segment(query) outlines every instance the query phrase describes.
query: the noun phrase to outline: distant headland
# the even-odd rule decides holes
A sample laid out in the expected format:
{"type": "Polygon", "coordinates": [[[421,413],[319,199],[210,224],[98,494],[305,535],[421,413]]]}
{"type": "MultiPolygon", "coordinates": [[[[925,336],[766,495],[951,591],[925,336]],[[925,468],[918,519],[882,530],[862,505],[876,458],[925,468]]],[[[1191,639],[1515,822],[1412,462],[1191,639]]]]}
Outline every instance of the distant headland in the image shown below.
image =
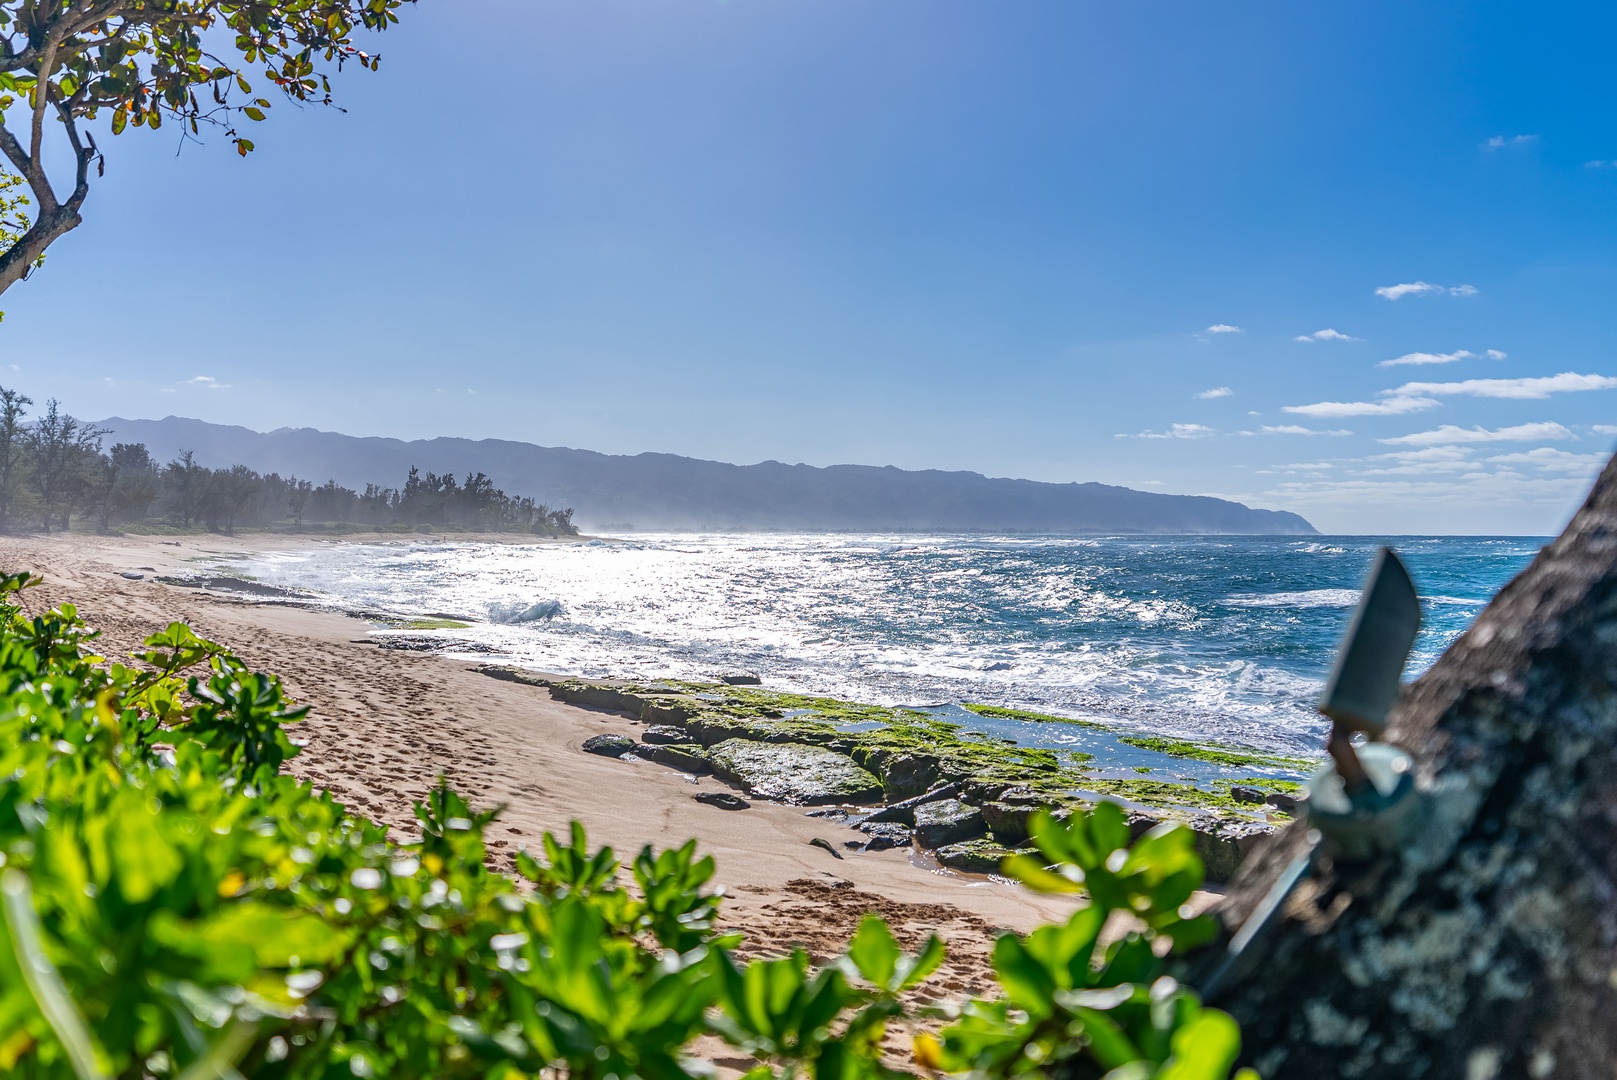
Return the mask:
{"type": "Polygon", "coordinates": [[[1096,483],[1052,483],[989,477],[976,473],[854,465],[818,467],[769,461],[743,466],[652,452],[629,456],[492,439],[437,438],[411,441],[288,428],[265,432],[171,416],[156,421],[112,418],[97,422],[114,442],[144,443],[158,461],[190,449],[199,465],[244,465],[259,471],[334,480],[351,488],[394,480],[413,466],[435,471],[486,473],[499,487],[530,493],[552,504],[572,507],[581,526],[597,530],[660,530],[1072,534],[1317,534],[1310,522],[1291,512],[1259,509],[1215,497],[1162,494],[1096,483]]]}

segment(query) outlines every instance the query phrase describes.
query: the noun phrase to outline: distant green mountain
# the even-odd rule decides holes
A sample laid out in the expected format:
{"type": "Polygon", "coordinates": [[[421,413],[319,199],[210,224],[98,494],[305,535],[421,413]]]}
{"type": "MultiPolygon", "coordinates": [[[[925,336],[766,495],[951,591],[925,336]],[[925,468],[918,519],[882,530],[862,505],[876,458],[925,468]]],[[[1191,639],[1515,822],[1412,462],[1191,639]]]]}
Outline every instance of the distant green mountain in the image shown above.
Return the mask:
{"type": "Polygon", "coordinates": [[[98,423],[112,432],[107,442],[144,442],[157,460],[168,461],[182,449],[194,450],[197,463],[214,467],[238,464],[320,482],[330,479],[357,489],[371,482],[395,487],[412,465],[431,472],[485,472],[500,488],[571,508],[585,529],[760,531],[960,532],[1053,534],[1206,533],[1313,535],[1315,528],[1295,513],[1258,509],[1214,497],[1159,494],[1094,483],[1059,484],[987,477],[976,473],[852,465],[818,467],[767,462],[743,466],[665,454],[613,455],[502,440],[437,439],[408,441],[285,428],[266,433],[171,416],[158,421],[111,418],[98,423]]]}

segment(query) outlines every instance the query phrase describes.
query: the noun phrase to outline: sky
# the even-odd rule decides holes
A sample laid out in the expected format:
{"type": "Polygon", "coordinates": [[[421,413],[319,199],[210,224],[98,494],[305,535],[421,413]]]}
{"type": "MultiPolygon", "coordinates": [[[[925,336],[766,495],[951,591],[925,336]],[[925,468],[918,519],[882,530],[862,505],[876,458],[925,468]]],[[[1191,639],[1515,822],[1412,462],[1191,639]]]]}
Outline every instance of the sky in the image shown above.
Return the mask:
{"type": "Polygon", "coordinates": [[[922,0],[422,0],[377,40],[382,68],[335,80],[342,111],[275,107],[241,160],[221,136],[183,145],[173,127],[99,138],[108,159],[77,231],[54,245],[44,269],[0,297],[0,379],[84,418],[190,416],[263,430],[302,425],[361,435],[495,437],[621,453],[669,452],[728,461],[887,464],[1222,496],[1303,514],[1326,533],[1553,533],[1570,516],[1617,440],[1617,97],[1611,5],[1461,2],[1349,4],[922,0]]]}

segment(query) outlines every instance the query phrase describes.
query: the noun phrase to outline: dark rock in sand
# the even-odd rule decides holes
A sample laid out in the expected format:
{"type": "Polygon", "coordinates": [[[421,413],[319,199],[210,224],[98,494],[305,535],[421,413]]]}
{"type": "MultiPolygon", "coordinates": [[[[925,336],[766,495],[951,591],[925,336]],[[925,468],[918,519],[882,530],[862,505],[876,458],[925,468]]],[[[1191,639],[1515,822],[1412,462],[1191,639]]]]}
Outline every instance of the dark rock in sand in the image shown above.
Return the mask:
{"type": "Polygon", "coordinates": [[[839,860],[843,859],[842,855],[830,842],[820,838],[814,838],[809,841],[810,845],[820,848],[828,852],[839,860]]]}
{"type": "Polygon", "coordinates": [[[654,724],[643,731],[640,736],[643,743],[652,744],[685,744],[692,742],[692,737],[684,728],[665,724],[654,724]]]}
{"type": "Polygon", "coordinates": [[[701,774],[709,771],[709,764],[700,746],[688,743],[681,745],[657,744],[639,746],[636,750],[636,756],[692,774],[701,774]]]}
{"type": "Polygon", "coordinates": [[[906,825],[890,822],[873,822],[867,821],[856,826],[858,830],[868,835],[870,839],[867,845],[869,850],[883,850],[894,847],[908,846],[911,842],[912,834],[911,829],[906,825]]]}
{"type": "Polygon", "coordinates": [[[922,847],[938,848],[982,835],[987,828],[980,809],[953,799],[946,799],[941,801],[926,803],[916,808],[914,835],[922,847]]]}
{"type": "Polygon", "coordinates": [[[695,801],[721,809],[734,811],[749,809],[751,804],[737,796],[729,793],[719,792],[702,792],[694,796],[695,801]]]}
{"type": "Polygon", "coordinates": [[[889,804],[866,818],[869,822],[896,822],[913,826],[915,808],[928,802],[933,802],[957,796],[960,784],[952,782],[935,787],[923,794],[889,804]]]}
{"type": "Polygon", "coordinates": [[[950,868],[967,872],[984,874],[998,873],[1004,859],[1013,853],[1012,849],[989,840],[979,839],[947,845],[938,849],[933,853],[939,863],[950,868]]]}
{"type": "Polygon", "coordinates": [[[813,805],[829,803],[867,803],[881,797],[881,785],[875,776],[858,766],[848,757],[821,747],[797,743],[763,743],[740,739],[730,739],[710,748],[708,759],[715,774],[740,784],[751,794],[799,805],[813,805]]]}
{"type": "Polygon", "coordinates": [[[610,757],[621,758],[636,749],[637,745],[633,740],[623,735],[611,734],[601,734],[583,741],[582,748],[585,752],[610,757]]]}
{"type": "Polygon", "coordinates": [[[808,817],[821,818],[837,821],[845,821],[850,815],[846,809],[839,807],[829,807],[809,811],[804,815],[808,817]]]}

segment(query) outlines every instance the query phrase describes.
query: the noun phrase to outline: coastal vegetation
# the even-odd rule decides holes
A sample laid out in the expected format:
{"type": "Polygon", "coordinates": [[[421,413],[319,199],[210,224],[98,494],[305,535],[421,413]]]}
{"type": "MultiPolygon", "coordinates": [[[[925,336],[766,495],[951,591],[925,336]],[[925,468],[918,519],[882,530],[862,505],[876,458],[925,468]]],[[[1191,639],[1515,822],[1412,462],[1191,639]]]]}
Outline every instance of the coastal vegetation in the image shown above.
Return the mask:
{"type": "Polygon", "coordinates": [[[103,450],[105,432],[62,412],[56,399],[48,400],[40,416],[29,421],[30,398],[0,386],[0,531],[69,529],[75,524],[100,531],[185,532],[204,530],[231,533],[242,527],[329,530],[336,528],[493,530],[555,536],[577,535],[570,508],[558,509],[530,498],[508,495],[480,471],[459,480],[452,474],[422,473],[413,466],[399,489],[372,484],[359,492],[329,480],[322,484],[276,473],[262,474],[242,465],[208,469],[188,450],[166,463],[157,462],[142,443],[118,443],[103,450]]]}
{"type": "Polygon", "coordinates": [[[1189,832],[1166,823],[1135,840],[1118,808],[1030,820],[1031,852],[1004,867],[1034,889],[1084,893],[1088,901],[1067,922],[997,939],[992,957],[1001,993],[943,1009],[922,1005],[919,990],[945,953],[936,936],[907,954],[883,919],[868,916],[840,954],[812,961],[805,953],[743,961],[716,928],[722,897],[708,888],[715,866],[690,843],[662,852],[644,849],[624,866],[611,849],[591,849],[582,825],[517,856],[515,879],[489,870],[482,833],[499,811],[471,807],[442,781],[416,804],[417,836],[400,839],[281,770],[298,749],[286,730],[305,716],[275,676],[252,670],[228,649],[173,623],[127,663],[97,656],[94,633],[71,605],[31,614],[24,590],[38,580],[20,572],[0,581],[0,1070],[27,1078],[185,1077],[563,1077],[680,1080],[704,1074],[692,1043],[713,1036],[753,1061],[752,1080],[896,1078],[904,1065],[983,1080],[1052,1073],[1120,1079],[1224,1080],[1241,1049],[1238,1026],[1177,980],[1181,954],[1214,936],[1214,923],[1185,907],[1203,877],[1189,832]],[[925,1015],[950,1022],[914,1039],[913,1058],[883,1047],[890,1027],[925,1015]],[[1102,934],[1124,912],[1126,930],[1102,934]]]}

